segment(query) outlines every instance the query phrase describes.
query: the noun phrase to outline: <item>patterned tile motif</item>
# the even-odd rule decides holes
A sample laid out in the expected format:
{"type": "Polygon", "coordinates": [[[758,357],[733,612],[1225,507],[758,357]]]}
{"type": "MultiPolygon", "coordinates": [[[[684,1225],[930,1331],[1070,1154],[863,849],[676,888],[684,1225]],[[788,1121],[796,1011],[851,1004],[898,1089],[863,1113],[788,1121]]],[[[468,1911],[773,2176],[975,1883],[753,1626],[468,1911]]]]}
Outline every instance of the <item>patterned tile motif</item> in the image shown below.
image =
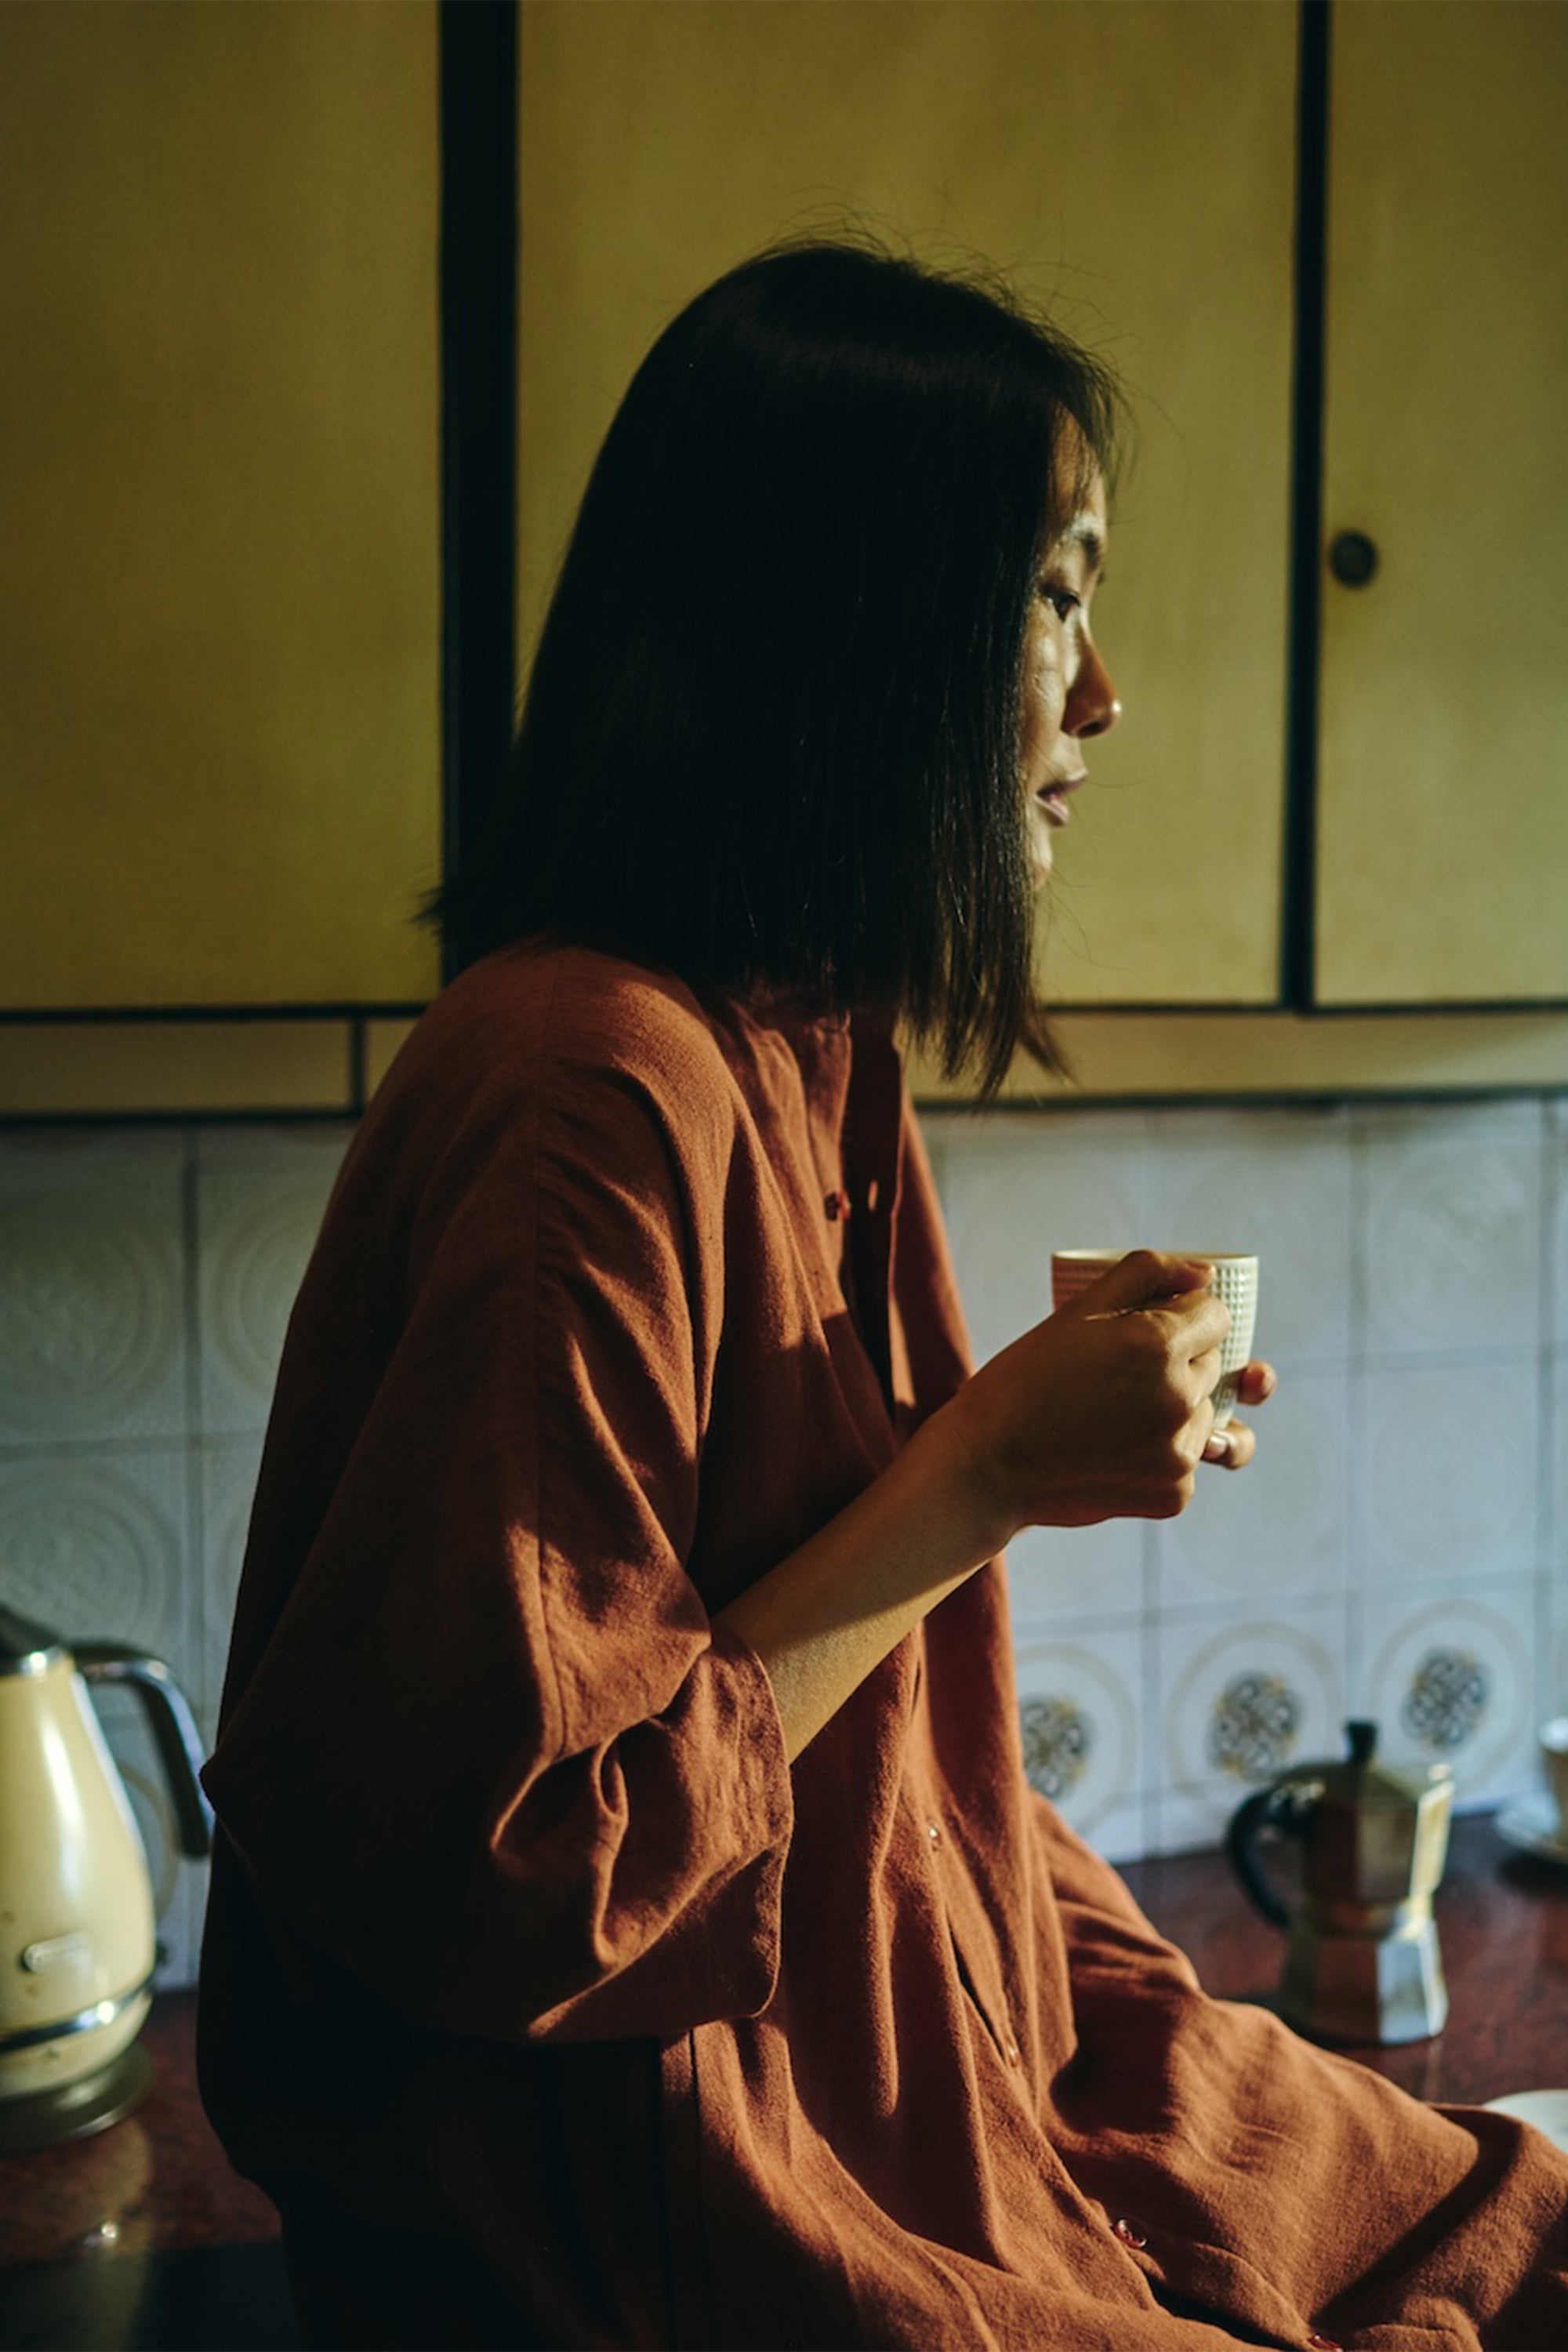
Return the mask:
{"type": "Polygon", "coordinates": [[[181,1253],[181,1155],[176,1142],[117,1153],[110,1144],[45,1139],[0,1142],[0,1444],[26,1445],[77,1439],[178,1435],[184,1426],[184,1343],[181,1253]]]}
{"type": "Polygon", "coordinates": [[[1283,1675],[1250,1668],[1231,1675],[1212,1700],[1205,1746],[1208,1762],[1235,1778],[1250,1781],[1267,1780],[1296,1759],[1304,1708],[1300,1696],[1283,1675]]]}
{"type": "Polygon", "coordinates": [[[1452,1591],[1382,1605],[1370,1614],[1370,1713],[1384,1728],[1380,1754],[1391,1762],[1447,1763],[1453,1768],[1459,1803],[1501,1801],[1530,1785],[1534,1765],[1538,1710],[1533,1662],[1535,1588],[1533,1580],[1499,1588],[1481,1602],[1452,1591]]]}
{"type": "Polygon", "coordinates": [[[1030,1697],[1021,1706],[1021,1727],[1026,1770],[1033,1787],[1058,1805],[1080,1783],[1096,1742],[1093,1722],[1075,1702],[1058,1697],[1030,1697]]]}
{"type": "Polygon", "coordinates": [[[1337,1654],[1338,1612],[1320,1608],[1253,1622],[1165,1624],[1160,1630],[1164,1729],[1160,1843],[1164,1850],[1215,1841],[1247,1791],[1289,1766],[1342,1752],[1342,1677],[1337,1654]]]}
{"type": "Polygon", "coordinates": [[[1358,1135],[1364,1220],[1362,1232],[1363,1343],[1369,1353],[1537,1345],[1542,1338],[1542,1271],[1539,1261],[1544,1127],[1542,1108],[1532,1103],[1363,1114],[1358,1135]]]}
{"type": "Polygon", "coordinates": [[[1137,1793],[1141,1762],[1139,1748],[1141,1641],[1135,1631],[1067,1643],[1022,1640],[1017,1661],[1019,1700],[1026,1767],[1032,1783],[1080,1834],[1095,1833],[1137,1793]]]}
{"type": "Polygon", "coordinates": [[[1355,1554],[1374,1579],[1466,1575],[1479,1584],[1537,1566],[1541,1370],[1539,1357],[1521,1355],[1513,1360],[1385,1367],[1354,1375],[1355,1554]]]}
{"type": "Polygon", "coordinates": [[[334,1130],[325,1137],[258,1139],[247,1152],[203,1153],[198,1195],[202,1241],[200,1274],[203,1427],[208,1433],[261,1430],[265,1426],[289,1314],[341,1159],[344,1139],[334,1130]]]}
{"type": "Polygon", "coordinates": [[[188,1664],[186,1459],[183,1450],[160,1449],[111,1457],[67,1457],[45,1463],[0,1463],[0,1598],[71,1641],[89,1639],[115,1640],[153,1652],[182,1675],[188,1664]]]}

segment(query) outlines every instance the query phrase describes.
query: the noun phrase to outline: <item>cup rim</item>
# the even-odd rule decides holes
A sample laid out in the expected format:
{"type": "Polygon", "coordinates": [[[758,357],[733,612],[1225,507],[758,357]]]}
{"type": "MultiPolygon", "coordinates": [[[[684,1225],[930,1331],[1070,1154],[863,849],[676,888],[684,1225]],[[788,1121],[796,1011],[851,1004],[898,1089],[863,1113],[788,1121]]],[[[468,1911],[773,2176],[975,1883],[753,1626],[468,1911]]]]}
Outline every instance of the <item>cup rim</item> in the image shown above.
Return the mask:
{"type": "MultiPolygon", "coordinates": [[[[1132,1245],[1126,1247],[1104,1249],[1084,1248],[1057,1249],[1051,1253],[1053,1262],[1070,1264],[1097,1263],[1116,1264],[1131,1254],[1132,1245]]],[[[1217,1265],[1251,1263],[1257,1260],[1258,1253],[1246,1251],[1173,1250],[1163,1254],[1183,1258],[1211,1262],[1217,1265]]]]}

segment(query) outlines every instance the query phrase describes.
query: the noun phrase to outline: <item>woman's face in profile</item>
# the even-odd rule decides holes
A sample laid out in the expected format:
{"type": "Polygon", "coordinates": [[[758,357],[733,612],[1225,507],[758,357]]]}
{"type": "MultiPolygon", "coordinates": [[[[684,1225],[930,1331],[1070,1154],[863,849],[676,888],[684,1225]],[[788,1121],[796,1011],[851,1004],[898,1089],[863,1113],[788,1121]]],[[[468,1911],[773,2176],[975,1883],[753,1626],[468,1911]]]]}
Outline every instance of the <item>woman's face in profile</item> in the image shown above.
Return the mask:
{"type": "Polygon", "coordinates": [[[1090,608],[1106,552],[1105,490],[1097,470],[1080,505],[1046,554],[1030,610],[1025,653],[1020,767],[1027,814],[1031,858],[1037,887],[1052,871],[1054,832],[1068,821],[1068,797],[1088,774],[1082,747],[1088,738],[1107,732],[1120,716],[1121,706],[1090,631],[1090,608]]]}

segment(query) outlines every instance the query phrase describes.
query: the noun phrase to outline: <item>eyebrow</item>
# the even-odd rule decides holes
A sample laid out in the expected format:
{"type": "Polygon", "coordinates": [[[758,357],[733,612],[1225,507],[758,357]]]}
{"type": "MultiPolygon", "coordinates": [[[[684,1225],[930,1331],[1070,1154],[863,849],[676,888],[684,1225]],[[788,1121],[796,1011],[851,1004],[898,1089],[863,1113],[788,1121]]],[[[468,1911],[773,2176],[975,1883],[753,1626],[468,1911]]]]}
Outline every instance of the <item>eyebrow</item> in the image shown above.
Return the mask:
{"type": "Polygon", "coordinates": [[[1073,520],[1061,533],[1058,545],[1076,545],[1083,553],[1090,575],[1098,575],[1102,566],[1105,553],[1105,542],[1103,535],[1097,524],[1086,516],[1073,520]]]}

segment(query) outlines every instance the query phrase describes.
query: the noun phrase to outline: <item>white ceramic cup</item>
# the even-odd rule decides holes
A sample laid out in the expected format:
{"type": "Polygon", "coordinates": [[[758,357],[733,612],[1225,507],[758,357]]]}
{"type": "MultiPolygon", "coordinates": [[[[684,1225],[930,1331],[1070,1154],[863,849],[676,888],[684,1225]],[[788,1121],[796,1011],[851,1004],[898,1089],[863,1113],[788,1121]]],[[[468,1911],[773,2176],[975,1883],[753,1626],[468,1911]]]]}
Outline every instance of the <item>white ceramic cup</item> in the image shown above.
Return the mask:
{"type": "MultiPolygon", "coordinates": [[[[1214,1394],[1215,1429],[1225,1426],[1234,1415],[1239,1373],[1250,1359],[1255,1327],[1258,1278],[1258,1260],[1257,1255],[1180,1249],[1166,1255],[1212,1263],[1215,1270],[1212,1286],[1230,1311],[1231,1328],[1221,1348],[1221,1378],[1214,1394]]],[[[1122,1250],[1073,1249],[1053,1252],[1051,1264],[1053,1309],[1058,1308],[1129,1254],[1122,1250]]],[[[1564,1802],[1568,1805],[1568,1785],[1564,1788],[1564,1802]]]]}
{"type": "Polygon", "coordinates": [[[1568,1715],[1546,1722],[1542,1727],[1540,1735],[1541,1758],[1548,1796],[1556,1816],[1556,1833],[1561,1838],[1568,1825],[1568,1715]]]}

